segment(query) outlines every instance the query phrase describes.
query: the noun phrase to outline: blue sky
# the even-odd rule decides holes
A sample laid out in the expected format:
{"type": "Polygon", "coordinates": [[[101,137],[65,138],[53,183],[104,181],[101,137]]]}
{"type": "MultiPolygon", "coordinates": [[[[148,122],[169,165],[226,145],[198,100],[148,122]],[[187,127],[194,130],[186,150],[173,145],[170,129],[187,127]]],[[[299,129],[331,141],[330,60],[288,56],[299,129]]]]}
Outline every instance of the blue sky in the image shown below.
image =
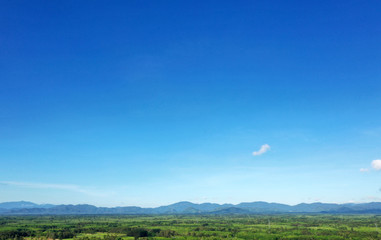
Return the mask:
{"type": "Polygon", "coordinates": [[[0,9],[0,202],[26,200],[41,203],[87,203],[99,206],[157,206],[181,201],[229,203],[265,201],[295,204],[302,202],[360,202],[381,201],[381,173],[378,160],[381,156],[381,60],[380,1],[342,1],[111,1],[1,1],[0,9]],[[266,144],[261,154],[252,155],[266,144]]]}

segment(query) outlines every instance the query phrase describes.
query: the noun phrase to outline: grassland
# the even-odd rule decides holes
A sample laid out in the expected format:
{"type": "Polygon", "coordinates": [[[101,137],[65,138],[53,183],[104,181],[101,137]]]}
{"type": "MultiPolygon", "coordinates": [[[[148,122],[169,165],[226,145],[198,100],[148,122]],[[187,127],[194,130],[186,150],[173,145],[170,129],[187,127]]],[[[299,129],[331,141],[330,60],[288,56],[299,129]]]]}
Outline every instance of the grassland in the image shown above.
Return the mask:
{"type": "Polygon", "coordinates": [[[125,216],[120,215],[108,216],[6,216],[0,217],[0,240],[7,239],[50,239],[95,240],[102,239],[107,240],[120,239],[206,239],[294,239],[381,239],[381,216],[373,215],[275,215],[221,216],[125,216]]]}

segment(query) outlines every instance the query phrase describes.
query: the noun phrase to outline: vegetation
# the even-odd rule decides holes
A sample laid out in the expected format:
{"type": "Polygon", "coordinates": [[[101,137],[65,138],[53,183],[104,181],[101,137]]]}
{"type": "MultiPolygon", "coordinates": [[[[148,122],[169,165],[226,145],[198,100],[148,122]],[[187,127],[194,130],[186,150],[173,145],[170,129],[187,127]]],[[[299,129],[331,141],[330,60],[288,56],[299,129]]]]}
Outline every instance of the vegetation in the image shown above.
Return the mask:
{"type": "Polygon", "coordinates": [[[0,217],[0,240],[11,239],[61,239],[84,240],[95,240],[102,239],[106,240],[139,239],[206,239],[279,239],[367,239],[381,239],[381,216],[373,215],[285,215],[207,216],[127,216],[123,215],[107,216],[6,216],[0,217]]]}

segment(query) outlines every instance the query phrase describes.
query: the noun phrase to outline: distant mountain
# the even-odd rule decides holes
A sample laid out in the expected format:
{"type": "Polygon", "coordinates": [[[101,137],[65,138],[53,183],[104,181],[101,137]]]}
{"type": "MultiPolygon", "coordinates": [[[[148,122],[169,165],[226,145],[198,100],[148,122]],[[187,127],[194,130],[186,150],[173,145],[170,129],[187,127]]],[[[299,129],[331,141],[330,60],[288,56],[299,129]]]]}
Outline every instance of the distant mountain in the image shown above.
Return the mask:
{"type": "Polygon", "coordinates": [[[237,205],[235,205],[236,207],[248,210],[254,213],[255,212],[266,212],[270,213],[287,212],[292,212],[292,206],[286,205],[287,204],[271,203],[264,202],[258,201],[260,202],[251,202],[241,203],[237,205]]]}
{"type": "Polygon", "coordinates": [[[210,212],[208,214],[224,215],[228,215],[245,214],[254,214],[248,210],[236,207],[227,207],[222,209],[210,212]]]}
{"type": "Polygon", "coordinates": [[[284,204],[263,202],[247,202],[234,205],[232,204],[226,204],[206,203],[198,204],[184,201],[165,206],[153,208],[143,208],[134,206],[109,208],[105,207],[98,207],[86,204],[74,205],[53,205],[49,204],[41,205],[30,202],[20,201],[22,202],[12,202],[0,203],[0,215],[41,215],[88,214],[127,214],[131,215],[176,214],[216,214],[220,215],[239,214],[266,214],[289,213],[302,213],[306,214],[311,213],[351,214],[381,214],[381,202],[376,202],[357,204],[342,204],[316,203],[303,203],[292,206],[284,204]]]}
{"type": "Polygon", "coordinates": [[[32,202],[24,201],[19,201],[17,202],[6,202],[0,203],[0,209],[15,209],[32,208],[50,208],[55,206],[56,205],[48,204],[36,204],[32,202]]]}
{"type": "Polygon", "coordinates": [[[300,212],[313,212],[330,211],[335,211],[341,207],[343,207],[343,205],[336,204],[332,204],[324,203],[316,202],[318,203],[313,203],[309,204],[303,203],[293,206],[293,211],[300,212]]]}
{"type": "Polygon", "coordinates": [[[164,214],[179,213],[184,212],[184,210],[193,208],[196,209],[198,209],[195,207],[199,204],[195,204],[190,202],[182,201],[184,202],[180,202],[166,206],[162,206],[154,209],[155,213],[164,214]]]}
{"type": "MultiPolygon", "coordinates": [[[[185,201],[182,202],[180,202],[166,206],[163,206],[156,208],[153,210],[155,213],[162,214],[180,213],[187,212],[187,210],[192,209],[193,209],[192,212],[200,212],[198,213],[214,211],[215,210],[221,208],[222,205],[213,203],[207,203],[197,204],[185,201]]],[[[229,207],[234,205],[228,204],[222,206],[229,207]]]]}

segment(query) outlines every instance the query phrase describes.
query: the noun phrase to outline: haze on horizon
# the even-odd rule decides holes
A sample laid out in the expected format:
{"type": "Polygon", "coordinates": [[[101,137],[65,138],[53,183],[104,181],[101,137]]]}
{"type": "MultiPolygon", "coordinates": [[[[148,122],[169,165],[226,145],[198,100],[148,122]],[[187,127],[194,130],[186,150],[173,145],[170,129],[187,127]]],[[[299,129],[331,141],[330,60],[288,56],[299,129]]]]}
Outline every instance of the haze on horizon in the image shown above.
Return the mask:
{"type": "Polygon", "coordinates": [[[213,1],[64,1],[1,1],[0,7],[0,202],[25,200],[37,203],[66,204],[88,203],[98,206],[128,206],[155,207],[181,201],[227,203],[262,201],[295,204],[303,202],[323,202],[336,203],[381,201],[381,30],[381,3],[377,1],[257,1],[253,2],[213,1]]]}

